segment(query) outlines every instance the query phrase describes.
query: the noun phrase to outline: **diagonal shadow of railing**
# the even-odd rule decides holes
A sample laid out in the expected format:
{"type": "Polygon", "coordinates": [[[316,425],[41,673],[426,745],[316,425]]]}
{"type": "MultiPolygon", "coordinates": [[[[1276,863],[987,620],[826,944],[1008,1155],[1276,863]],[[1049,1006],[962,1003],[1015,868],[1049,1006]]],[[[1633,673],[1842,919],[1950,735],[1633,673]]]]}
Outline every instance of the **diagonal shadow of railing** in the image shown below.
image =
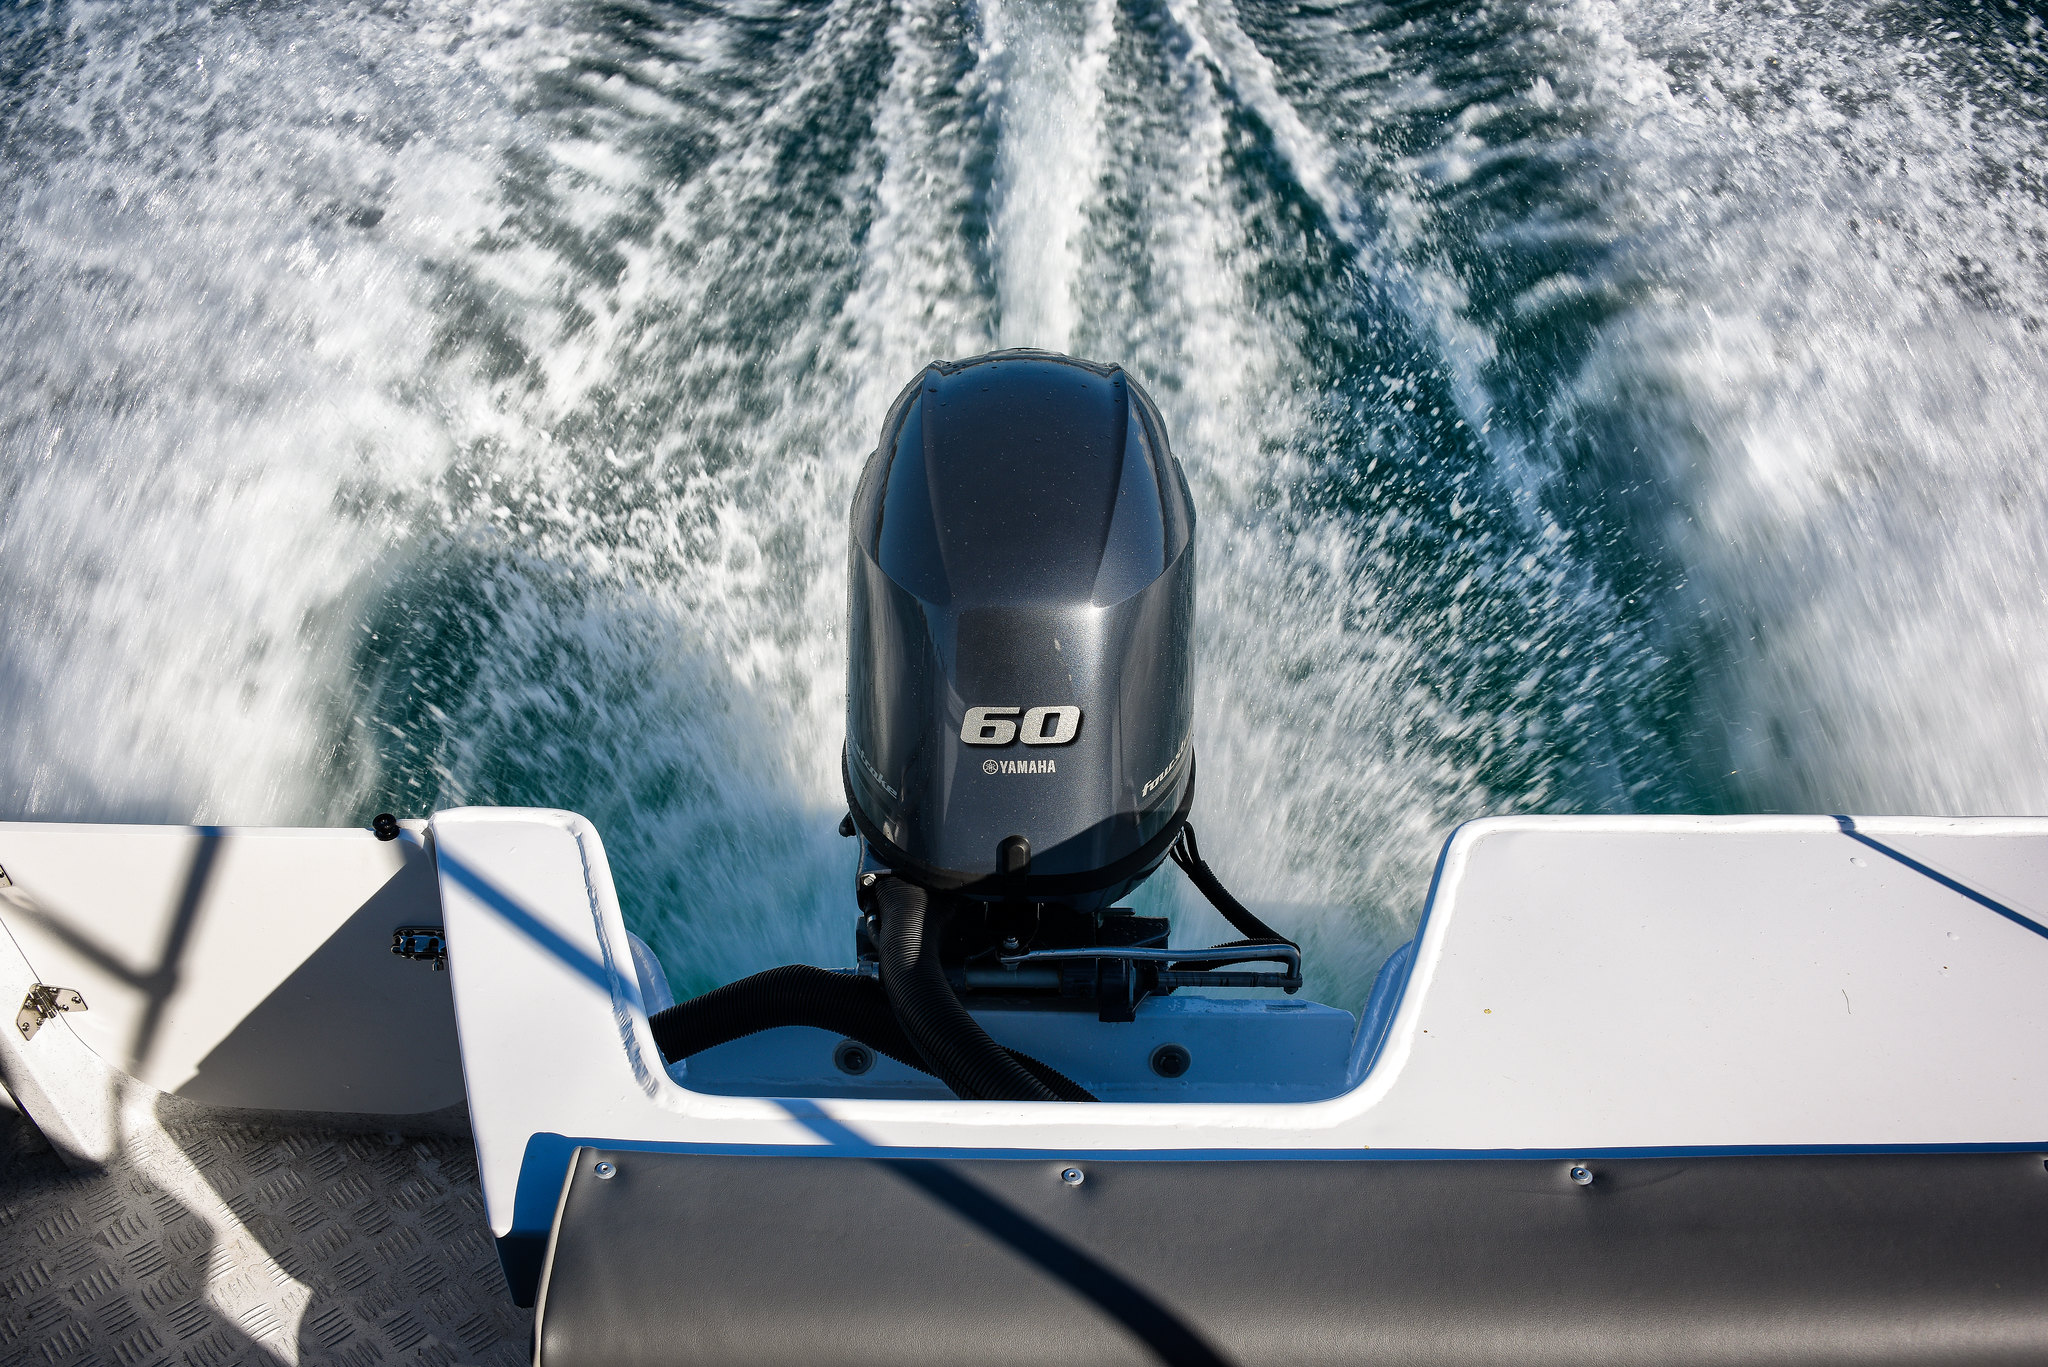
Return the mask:
{"type": "Polygon", "coordinates": [[[182,979],[182,967],[226,833],[219,827],[196,827],[200,837],[195,845],[172,922],[164,940],[157,969],[141,983],[148,1001],[138,1023],[131,1052],[134,1073],[140,1076],[154,1050],[164,1014],[182,979]]]}
{"type": "Polygon", "coordinates": [[[1099,1258],[942,1161],[889,1156],[813,1103],[779,1098],[776,1103],[798,1122],[836,1148],[871,1159],[885,1171],[929,1197],[1068,1288],[1122,1326],[1167,1367],[1232,1367],[1232,1361],[1168,1306],[1099,1258]]]}
{"type": "Polygon", "coordinates": [[[2038,935],[2048,938],[2048,928],[2011,907],[1858,830],[1852,817],[1839,814],[1833,818],[1842,832],[1848,837],[1973,902],[2038,935]]]}
{"type": "Polygon", "coordinates": [[[13,910],[109,976],[144,993],[145,1004],[131,1042],[129,1070],[139,1076],[155,1048],[166,1011],[181,982],[183,964],[204,907],[206,895],[228,828],[196,825],[188,829],[197,837],[164,941],[153,966],[139,971],[83,930],[29,900],[15,904],[13,910]]]}
{"type": "MultiPolygon", "coordinates": [[[[541,949],[608,995],[612,989],[611,977],[602,963],[523,906],[516,898],[450,852],[442,845],[436,844],[435,859],[439,872],[450,878],[513,928],[523,934],[541,949]]],[[[459,952],[459,947],[451,946],[451,952],[459,952]]]]}

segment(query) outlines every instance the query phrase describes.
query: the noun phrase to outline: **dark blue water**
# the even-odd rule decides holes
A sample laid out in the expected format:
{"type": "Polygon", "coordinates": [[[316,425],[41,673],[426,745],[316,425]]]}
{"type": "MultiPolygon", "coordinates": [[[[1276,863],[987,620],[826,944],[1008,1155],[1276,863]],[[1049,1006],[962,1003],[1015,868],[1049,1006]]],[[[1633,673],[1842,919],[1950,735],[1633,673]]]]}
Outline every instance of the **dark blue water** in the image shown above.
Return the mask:
{"type": "MultiPolygon", "coordinates": [[[[1321,993],[1354,1006],[1376,962],[1414,925],[1436,847],[1459,820],[1506,811],[2048,811],[2048,464],[2048,57],[2040,19],[2010,4],[1227,4],[1217,0],[598,4],[16,4],[0,22],[0,816],[337,824],[477,802],[575,808],[603,830],[630,920],[689,988],[790,959],[843,962],[851,945],[840,787],[844,508],[889,396],[927,359],[1027,343],[1123,361],[1160,399],[1202,513],[1198,826],[1226,881],[1309,944],[1321,993]]],[[[1141,898],[1218,934],[1166,875],[1141,898]]]]}

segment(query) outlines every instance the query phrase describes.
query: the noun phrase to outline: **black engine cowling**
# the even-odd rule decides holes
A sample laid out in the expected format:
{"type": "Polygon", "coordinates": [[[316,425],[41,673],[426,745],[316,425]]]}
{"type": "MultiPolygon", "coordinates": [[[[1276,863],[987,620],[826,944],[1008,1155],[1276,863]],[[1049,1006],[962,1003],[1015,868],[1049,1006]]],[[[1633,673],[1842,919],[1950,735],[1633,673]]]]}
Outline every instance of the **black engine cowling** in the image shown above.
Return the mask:
{"type": "Polygon", "coordinates": [[[1159,865],[1185,819],[1193,787],[1191,646],[1195,513],[1154,404],[1121,369],[1037,351],[1008,351],[929,367],[894,403],[853,499],[850,553],[848,722],[844,769],[853,820],[877,856],[899,875],[926,887],[979,899],[1057,901],[1085,911],[1109,906],[1159,865]]]}

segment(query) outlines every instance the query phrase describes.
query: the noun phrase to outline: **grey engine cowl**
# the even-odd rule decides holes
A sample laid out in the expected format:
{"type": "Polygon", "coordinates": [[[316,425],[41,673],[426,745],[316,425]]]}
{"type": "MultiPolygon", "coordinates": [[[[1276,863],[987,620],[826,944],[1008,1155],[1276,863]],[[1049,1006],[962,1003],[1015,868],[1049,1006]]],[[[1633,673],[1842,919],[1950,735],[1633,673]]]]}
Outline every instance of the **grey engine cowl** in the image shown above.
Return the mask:
{"type": "Polygon", "coordinates": [[[1193,785],[1191,644],[1195,515],[1185,479],[1152,401],[1122,370],[1041,352],[1012,351],[928,367],[894,404],[853,500],[850,552],[848,723],[844,766],[851,810],[866,840],[895,871],[935,889],[1105,907],[1158,865],[1185,816],[1193,785]]]}

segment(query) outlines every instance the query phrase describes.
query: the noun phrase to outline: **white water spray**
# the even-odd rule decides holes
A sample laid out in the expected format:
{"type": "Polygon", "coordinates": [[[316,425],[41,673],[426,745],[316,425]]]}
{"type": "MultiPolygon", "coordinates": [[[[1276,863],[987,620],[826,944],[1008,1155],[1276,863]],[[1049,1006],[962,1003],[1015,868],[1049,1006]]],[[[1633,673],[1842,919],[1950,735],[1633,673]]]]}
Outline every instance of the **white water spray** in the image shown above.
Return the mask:
{"type": "Polygon", "coordinates": [[[982,59],[1001,140],[993,195],[1001,344],[1065,351],[1071,347],[1079,317],[1075,298],[1086,212],[1097,201],[1103,141],[1102,92],[1116,12],[1115,0],[1090,0],[1082,13],[1030,0],[994,0],[982,6],[982,59]]]}
{"type": "MultiPolygon", "coordinates": [[[[0,21],[8,54],[51,43],[6,111],[0,329],[16,361],[0,384],[0,803],[9,815],[310,822],[474,801],[577,805],[603,828],[631,915],[687,989],[788,960],[843,961],[849,938],[839,779],[845,502],[890,398],[926,360],[1027,343],[1123,361],[1160,400],[1202,510],[1198,825],[1225,880],[1309,941],[1324,993],[1350,1003],[1419,908],[1433,851],[1455,821],[1492,810],[1677,804],[2025,810],[2043,805],[2048,487],[2032,472],[2044,381],[2039,32],[2012,21],[1996,63],[1845,5],[1825,16],[1574,2],[1423,17],[1188,0],[1047,6],[837,3],[670,15],[542,3],[302,15],[234,9],[141,19],[110,3],[0,21]]],[[[1145,893],[1197,938],[1217,929],[1162,876],[1145,893]]]]}

